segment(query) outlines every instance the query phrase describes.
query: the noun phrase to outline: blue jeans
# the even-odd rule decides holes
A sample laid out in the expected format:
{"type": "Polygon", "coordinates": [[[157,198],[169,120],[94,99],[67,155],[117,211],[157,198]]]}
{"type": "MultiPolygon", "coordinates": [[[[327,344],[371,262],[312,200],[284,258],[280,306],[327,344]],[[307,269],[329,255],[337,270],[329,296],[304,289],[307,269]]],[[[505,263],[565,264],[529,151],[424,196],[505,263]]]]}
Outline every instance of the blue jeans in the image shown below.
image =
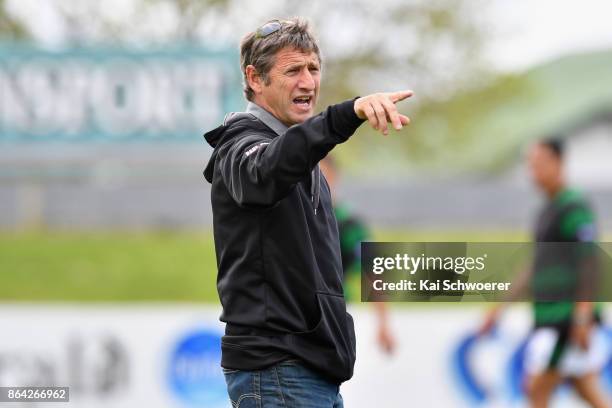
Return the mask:
{"type": "Polygon", "coordinates": [[[233,408],[343,408],[343,401],[339,391],[339,385],[327,381],[295,360],[287,360],[262,370],[247,371],[223,369],[231,402],[233,408]]]}

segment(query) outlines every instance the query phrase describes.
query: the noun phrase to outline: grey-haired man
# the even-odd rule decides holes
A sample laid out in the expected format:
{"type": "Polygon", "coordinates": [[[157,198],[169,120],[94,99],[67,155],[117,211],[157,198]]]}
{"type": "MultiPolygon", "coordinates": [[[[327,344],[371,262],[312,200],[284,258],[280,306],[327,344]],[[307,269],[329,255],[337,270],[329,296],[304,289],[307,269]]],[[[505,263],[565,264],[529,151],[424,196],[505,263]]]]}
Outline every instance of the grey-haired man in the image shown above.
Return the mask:
{"type": "Polygon", "coordinates": [[[321,80],[321,60],[318,46],[304,21],[295,19],[287,21],[270,21],[245,37],[241,44],[241,63],[247,101],[246,112],[227,115],[224,125],[207,133],[205,137],[214,150],[205,172],[206,179],[212,183],[211,197],[218,271],[217,287],[223,308],[221,320],[226,322],[226,331],[222,341],[222,364],[232,405],[240,408],[257,407],[343,407],[338,385],[352,377],[355,358],[355,338],[352,317],[347,313],[342,287],[342,269],[337,225],[333,211],[329,187],[318,166],[318,162],[337,145],[347,140],[366,119],[376,129],[387,135],[389,121],[397,131],[409,123],[409,118],[399,113],[394,104],[412,95],[411,91],[375,94],[333,105],[318,115],[314,115],[321,80]]]}

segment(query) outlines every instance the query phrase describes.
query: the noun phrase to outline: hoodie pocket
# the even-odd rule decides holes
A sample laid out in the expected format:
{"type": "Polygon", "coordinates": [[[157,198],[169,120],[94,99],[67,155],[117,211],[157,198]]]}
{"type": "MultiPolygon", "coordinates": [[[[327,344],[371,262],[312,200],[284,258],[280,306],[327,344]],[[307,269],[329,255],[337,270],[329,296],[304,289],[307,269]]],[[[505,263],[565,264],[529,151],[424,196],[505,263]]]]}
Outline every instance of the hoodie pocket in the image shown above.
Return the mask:
{"type": "Polygon", "coordinates": [[[303,332],[293,333],[288,336],[291,349],[306,362],[334,382],[344,382],[352,377],[356,354],[355,343],[354,325],[352,317],[346,311],[346,304],[343,296],[333,294],[317,292],[316,296],[320,313],[320,320],[313,329],[303,332]]]}

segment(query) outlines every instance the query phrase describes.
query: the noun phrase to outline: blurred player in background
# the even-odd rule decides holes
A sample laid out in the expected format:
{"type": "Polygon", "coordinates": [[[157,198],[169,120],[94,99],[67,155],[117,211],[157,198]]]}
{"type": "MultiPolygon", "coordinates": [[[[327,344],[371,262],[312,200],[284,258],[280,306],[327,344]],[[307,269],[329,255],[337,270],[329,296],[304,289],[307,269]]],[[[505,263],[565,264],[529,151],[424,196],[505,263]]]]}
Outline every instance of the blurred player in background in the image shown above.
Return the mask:
{"type": "MultiPolygon", "coordinates": [[[[595,216],[584,196],[566,185],[563,169],[564,146],[560,138],[552,138],[535,143],[530,148],[528,154],[529,171],[535,184],[547,197],[547,203],[539,214],[533,240],[538,243],[562,243],[553,245],[536,245],[533,266],[516,281],[513,296],[528,286],[535,295],[534,310],[534,328],[526,348],[525,366],[528,377],[527,389],[530,405],[535,408],[547,407],[554,391],[563,381],[568,380],[579,395],[593,407],[600,408],[612,407],[598,384],[598,375],[606,359],[605,347],[595,335],[600,319],[599,305],[586,301],[574,301],[559,298],[546,301],[537,292],[543,293],[561,290],[570,293],[576,290],[576,284],[585,270],[567,256],[567,249],[578,250],[588,247],[596,239],[595,216]],[[556,280],[544,282],[543,274],[555,270],[556,280]],[[567,271],[574,275],[574,280],[560,278],[567,271]],[[586,244],[566,245],[573,242],[586,244]]],[[[503,304],[490,311],[481,330],[482,335],[489,332],[502,312],[503,304]]]]}
{"type": "MultiPolygon", "coordinates": [[[[353,214],[347,205],[337,200],[336,190],[339,176],[337,164],[332,156],[328,154],[319,164],[322,171],[329,185],[332,196],[334,211],[337,220],[340,240],[342,265],[344,273],[344,284],[345,297],[350,301],[360,298],[361,266],[361,242],[370,240],[370,234],[365,224],[353,214]]],[[[395,348],[395,340],[389,327],[388,311],[384,302],[374,302],[377,320],[377,340],[380,347],[387,353],[391,354],[395,348]]]]}

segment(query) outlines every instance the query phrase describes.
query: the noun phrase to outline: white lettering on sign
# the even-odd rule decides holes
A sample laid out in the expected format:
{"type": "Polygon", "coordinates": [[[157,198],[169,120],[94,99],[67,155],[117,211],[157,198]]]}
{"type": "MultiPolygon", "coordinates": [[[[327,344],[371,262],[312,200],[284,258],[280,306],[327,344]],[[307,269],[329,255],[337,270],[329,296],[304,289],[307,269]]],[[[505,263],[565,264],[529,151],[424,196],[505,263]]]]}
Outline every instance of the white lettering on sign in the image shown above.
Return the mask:
{"type": "Polygon", "coordinates": [[[92,59],[67,58],[57,59],[39,58],[10,61],[0,65],[0,139],[20,134],[58,137],[63,140],[98,135],[105,139],[120,139],[134,137],[171,137],[176,134],[193,134],[199,136],[205,129],[216,125],[225,109],[223,105],[225,78],[222,66],[203,61],[118,57],[99,62],[92,59]]]}

